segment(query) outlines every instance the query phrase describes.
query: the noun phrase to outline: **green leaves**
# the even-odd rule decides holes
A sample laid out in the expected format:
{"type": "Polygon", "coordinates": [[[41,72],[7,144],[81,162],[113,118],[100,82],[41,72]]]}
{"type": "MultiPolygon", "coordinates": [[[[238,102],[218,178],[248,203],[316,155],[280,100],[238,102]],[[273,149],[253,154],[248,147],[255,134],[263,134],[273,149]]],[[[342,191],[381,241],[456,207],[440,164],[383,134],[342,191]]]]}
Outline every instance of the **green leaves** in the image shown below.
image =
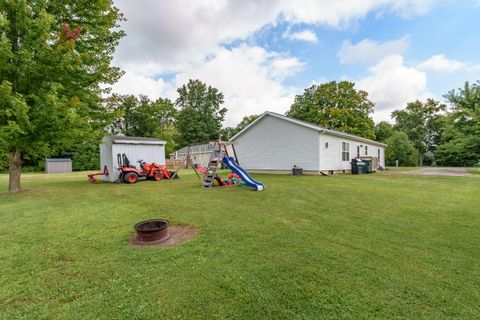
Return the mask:
{"type": "Polygon", "coordinates": [[[439,144],[444,128],[445,114],[446,106],[435,100],[428,98],[426,102],[422,102],[418,100],[407,104],[405,109],[392,112],[392,116],[396,121],[395,129],[405,132],[414,144],[419,153],[419,157],[420,165],[422,165],[423,155],[426,151],[434,151],[439,144]]]}
{"type": "Polygon", "coordinates": [[[393,132],[391,136],[384,141],[387,145],[385,152],[385,158],[387,165],[395,165],[395,161],[398,160],[401,166],[415,166],[417,161],[417,153],[413,144],[405,133],[396,131],[398,132],[393,132]]]}
{"type": "Polygon", "coordinates": [[[304,94],[296,97],[294,102],[287,113],[287,116],[315,124],[332,129],[343,131],[368,138],[374,138],[374,123],[370,116],[373,111],[374,104],[368,98],[368,92],[354,89],[354,83],[345,81],[338,82],[333,81],[319,85],[313,85],[312,87],[305,89],[304,94]]]}
{"type": "Polygon", "coordinates": [[[0,121],[2,125],[0,139],[6,149],[19,151],[25,159],[36,159],[62,152],[82,139],[101,136],[108,119],[108,112],[103,102],[101,83],[113,83],[122,75],[118,69],[110,66],[115,47],[124,33],[118,29],[118,21],[123,19],[111,0],[70,0],[58,1],[38,0],[34,1],[20,0],[6,0],[0,2],[0,81],[1,85],[0,110],[0,121]],[[71,27],[74,37],[62,37],[62,29],[65,25],[71,27]]]}
{"type": "Polygon", "coordinates": [[[30,122],[28,116],[29,108],[23,99],[19,94],[13,93],[11,83],[4,81],[0,85],[0,146],[7,150],[10,150],[14,148],[18,140],[22,140],[22,137],[26,136],[30,128],[30,122]]]}
{"type": "Polygon", "coordinates": [[[441,146],[439,147],[437,157],[439,163],[446,165],[474,165],[480,163],[480,81],[473,84],[466,82],[463,88],[456,91],[452,90],[445,96],[450,102],[452,106],[452,111],[447,118],[447,123],[441,146]]]}
{"type": "Polygon", "coordinates": [[[222,107],[224,100],[223,93],[214,87],[208,86],[199,80],[190,80],[187,84],[177,89],[179,96],[175,103],[179,110],[177,118],[177,127],[179,131],[179,145],[184,146],[196,142],[206,141],[217,138],[227,109],[222,107]]]}

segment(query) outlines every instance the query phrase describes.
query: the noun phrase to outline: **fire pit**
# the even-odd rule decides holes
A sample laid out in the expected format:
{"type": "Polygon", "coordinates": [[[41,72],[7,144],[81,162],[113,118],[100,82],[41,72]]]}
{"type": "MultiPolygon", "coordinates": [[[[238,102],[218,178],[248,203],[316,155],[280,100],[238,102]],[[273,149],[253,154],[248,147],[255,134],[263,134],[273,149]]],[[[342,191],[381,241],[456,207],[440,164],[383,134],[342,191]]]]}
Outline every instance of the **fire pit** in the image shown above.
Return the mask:
{"type": "Polygon", "coordinates": [[[153,244],[161,242],[167,240],[169,237],[169,230],[168,228],[169,224],[169,220],[155,219],[147,220],[137,223],[134,227],[136,233],[135,242],[139,244],[153,244]]]}

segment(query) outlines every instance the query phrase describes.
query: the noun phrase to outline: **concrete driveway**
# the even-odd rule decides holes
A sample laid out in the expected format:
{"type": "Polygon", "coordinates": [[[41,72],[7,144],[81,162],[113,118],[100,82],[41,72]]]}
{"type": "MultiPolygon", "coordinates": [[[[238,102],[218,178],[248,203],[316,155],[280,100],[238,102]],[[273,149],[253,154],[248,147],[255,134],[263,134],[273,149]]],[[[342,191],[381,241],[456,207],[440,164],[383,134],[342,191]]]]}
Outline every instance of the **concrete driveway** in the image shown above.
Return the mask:
{"type": "Polygon", "coordinates": [[[394,171],[390,173],[394,173],[405,174],[418,175],[430,175],[453,176],[472,176],[470,175],[472,174],[468,173],[467,168],[453,167],[429,167],[427,168],[422,168],[417,170],[403,171],[394,171]]]}

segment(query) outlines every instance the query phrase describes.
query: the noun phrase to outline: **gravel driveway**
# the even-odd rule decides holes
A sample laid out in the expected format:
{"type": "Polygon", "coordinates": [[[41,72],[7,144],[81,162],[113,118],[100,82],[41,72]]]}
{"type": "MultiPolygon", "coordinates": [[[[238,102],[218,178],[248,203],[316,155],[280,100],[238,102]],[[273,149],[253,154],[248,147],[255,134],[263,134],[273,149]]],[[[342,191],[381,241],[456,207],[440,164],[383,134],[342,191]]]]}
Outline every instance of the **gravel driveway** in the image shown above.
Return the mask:
{"type": "Polygon", "coordinates": [[[431,175],[452,176],[471,176],[471,174],[467,172],[467,168],[447,167],[444,168],[440,167],[432,167],[430,168],[422,168],[417,170],[403,171],[392,171],[391,173],[407,174],[416,175],[431,175]]]}

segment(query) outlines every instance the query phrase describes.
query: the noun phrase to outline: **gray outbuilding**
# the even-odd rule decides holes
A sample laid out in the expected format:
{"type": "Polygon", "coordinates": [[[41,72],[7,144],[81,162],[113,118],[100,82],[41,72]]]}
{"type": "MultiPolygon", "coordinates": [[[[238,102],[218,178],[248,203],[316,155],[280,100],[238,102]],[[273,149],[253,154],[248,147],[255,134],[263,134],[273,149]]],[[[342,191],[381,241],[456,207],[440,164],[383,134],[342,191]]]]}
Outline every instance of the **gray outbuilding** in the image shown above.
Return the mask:
{"type": "Polygon", "coordinates": [[[72,160],[68,158],[47,158],[45,162],[45,172],[48,173],[68,173],[72,172],[72,160]]]}

